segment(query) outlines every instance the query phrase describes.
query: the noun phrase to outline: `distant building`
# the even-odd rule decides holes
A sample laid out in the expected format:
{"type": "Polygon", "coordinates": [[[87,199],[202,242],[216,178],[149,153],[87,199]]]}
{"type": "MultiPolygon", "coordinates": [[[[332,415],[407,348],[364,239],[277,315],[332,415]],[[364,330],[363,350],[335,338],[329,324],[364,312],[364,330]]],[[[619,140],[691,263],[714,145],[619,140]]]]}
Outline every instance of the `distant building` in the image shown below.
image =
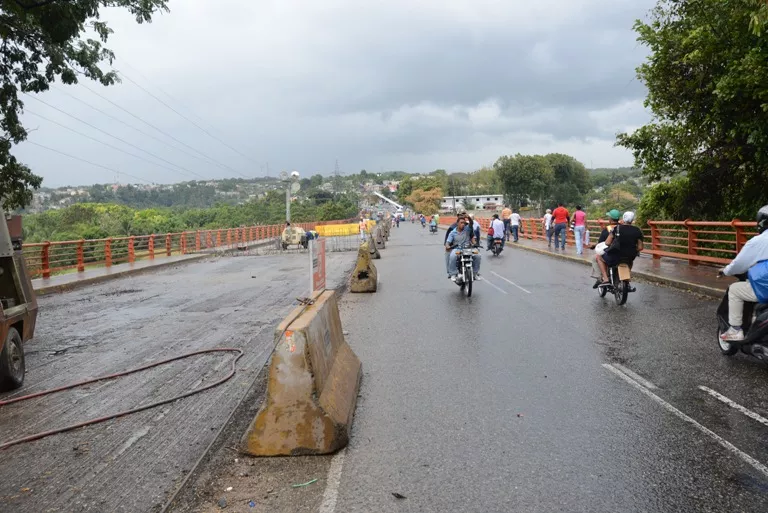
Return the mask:
{"type": "Polygon", "coordinates": [[[492,194],[490,195],[456,196],[444,196],[440,205],[441,210],[452,210],[454,207],[454,199],[456,209],[463,208],[467,210],[478,210],[489,209],[494,210],[503,206],[503,194],[492,194]]]}

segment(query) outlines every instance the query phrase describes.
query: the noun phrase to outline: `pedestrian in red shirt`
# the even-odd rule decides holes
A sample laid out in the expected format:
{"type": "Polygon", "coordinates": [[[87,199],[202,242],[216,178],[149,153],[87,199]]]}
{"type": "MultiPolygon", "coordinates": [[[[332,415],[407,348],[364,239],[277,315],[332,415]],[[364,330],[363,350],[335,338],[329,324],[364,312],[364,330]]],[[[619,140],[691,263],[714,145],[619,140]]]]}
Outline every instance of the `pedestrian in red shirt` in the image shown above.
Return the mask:
{"type": "Polygon", "coordinates": [[[570,215],[568,210],[564,207],[561,201],[553,212],[554,232],[555,249],[557,249],[559,237],[561,240],[561,249],[565,249],[567,229],[567,227],[570,222],[570,215]]]}

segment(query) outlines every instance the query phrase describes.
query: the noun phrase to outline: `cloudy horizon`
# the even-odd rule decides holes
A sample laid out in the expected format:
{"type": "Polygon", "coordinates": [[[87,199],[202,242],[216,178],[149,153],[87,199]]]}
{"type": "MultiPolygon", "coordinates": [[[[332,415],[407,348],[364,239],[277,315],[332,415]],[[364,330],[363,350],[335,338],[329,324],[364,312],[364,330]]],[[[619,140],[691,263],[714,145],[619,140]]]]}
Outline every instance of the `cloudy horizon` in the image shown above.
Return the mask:
{"type": "Polygon", "coordinates": [[[469,0],[371,1],[329,0],[320,5],[304,1],[170,0],[171,14],[157,15],[151,24],[137,25],[128,13],[112,8],[101,12],[115,32],[107,45],[117,55],[113,66],[123,75],[123,82],[107,88],[86,79],[79,86],[56,85],[36,100],[26,96],[23,123],[33,132],[13,153],[44,178],[43,187],[119,182],[173,183],[187,180],[263,176],[275,176],[282,170],[297,170],[304,176],[333,173],[336,159],[343,174],[395,170],[422,173],[441,168],[451,172],[476,170],[506,154],[567,153],[591,167],[632,166],[631,152],[614,146],[616,133],[635,129],[651,119],[643,106],[646,90],[635,78],[635,69],[647,55],[632,29],[635,19],[646,19],[652,0],[588,0],[578,5],[561,0],[519,1],[469,0]],[[87,160],[88,164],[51,150],[87,160]]]}

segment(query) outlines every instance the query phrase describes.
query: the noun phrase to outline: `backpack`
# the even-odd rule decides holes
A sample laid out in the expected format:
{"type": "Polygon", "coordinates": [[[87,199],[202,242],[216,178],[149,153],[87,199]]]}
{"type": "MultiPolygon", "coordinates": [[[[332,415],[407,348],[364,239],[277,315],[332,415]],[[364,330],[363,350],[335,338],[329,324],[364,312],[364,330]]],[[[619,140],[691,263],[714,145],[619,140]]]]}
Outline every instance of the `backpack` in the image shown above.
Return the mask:
{"type": "Polygon", "coordinates": [[[492,226],[489,226],[488,233],[489,236],[493,236],[494,234],[494,230],[492,226]]]}

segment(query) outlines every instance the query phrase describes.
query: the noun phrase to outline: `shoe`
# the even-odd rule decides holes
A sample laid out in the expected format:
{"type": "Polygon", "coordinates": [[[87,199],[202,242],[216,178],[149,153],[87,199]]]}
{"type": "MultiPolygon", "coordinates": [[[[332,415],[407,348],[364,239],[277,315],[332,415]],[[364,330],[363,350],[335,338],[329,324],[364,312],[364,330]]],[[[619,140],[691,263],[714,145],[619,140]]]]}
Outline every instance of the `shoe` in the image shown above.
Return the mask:
{"type": "Polygon", "coordinates": [[[600,279],[597,279],[593,286],[593,289],[597,289],[601,284],[602,283],[600,279]]]}
{"type": "Polygon", "coordinates": [[[454,282],[456,282],[456,278],[457,280],[456,276],[450,276],[450,280],[454,282]]]}
{"type": "Polygon", "coordinates": [[[476,281],[481,280],[482,280],[482,277],[478,271],[478,273],[474,275],[476,276],[474,278],[476,281]]]}
{"type": "Polygon", "coordinates": [[[724,341],[729,341],[734,342],[743,341],[745,337],[742,329],[737,329],[730,327],[726,332],[722,334],[720,338],[724,341]]]}
{"type": "Polygon", "coordinates": [[[628,291],[629,292],[636,292],[636,288],[633,286],[629,286],[628,291]]]}
{"type": "Polygon", "coordinates": [[[447,277],[448,275],[448,279],[452,279],[452,275],[448,274],[447,277]]]}

